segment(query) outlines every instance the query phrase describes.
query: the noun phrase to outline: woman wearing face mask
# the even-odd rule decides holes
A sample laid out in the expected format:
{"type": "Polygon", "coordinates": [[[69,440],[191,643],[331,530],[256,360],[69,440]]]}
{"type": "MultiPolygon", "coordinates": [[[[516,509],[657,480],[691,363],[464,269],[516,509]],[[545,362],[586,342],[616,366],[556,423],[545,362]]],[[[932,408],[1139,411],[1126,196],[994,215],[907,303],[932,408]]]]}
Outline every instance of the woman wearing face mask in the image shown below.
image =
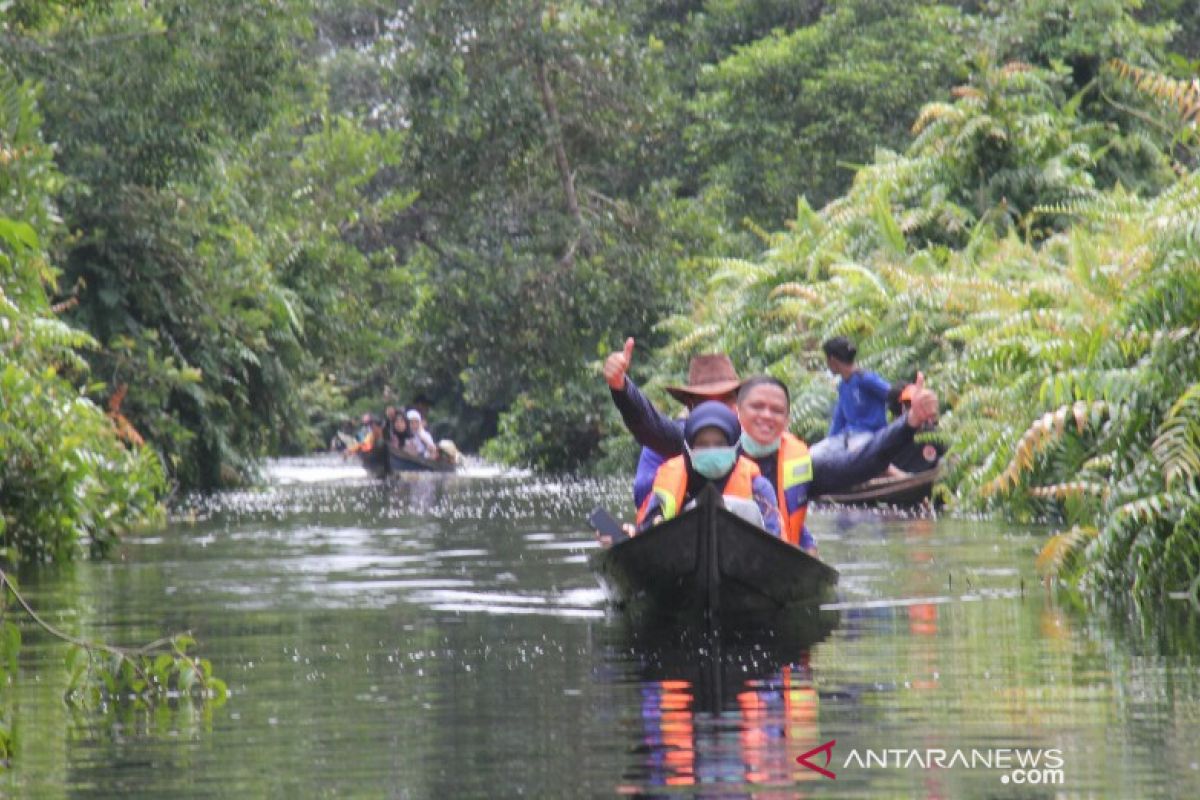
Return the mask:
{"type": "Polygon", "coordinates": [[[753,462],[739,455],[738,444],[742,432],[736,413],[720,402],[709,401],[700,404],[690,414],[684,426],[685,453],[668,460],[658,469],[652,490],[638,513],[638,530],[642,531],[657,523],[674,517],[709,484],[715,485],[728,500],[753,501],[762,515],[764,528],[773,535],[780,535],[780,520],[774,492],[769,481],[763,478],[753,462]]]}

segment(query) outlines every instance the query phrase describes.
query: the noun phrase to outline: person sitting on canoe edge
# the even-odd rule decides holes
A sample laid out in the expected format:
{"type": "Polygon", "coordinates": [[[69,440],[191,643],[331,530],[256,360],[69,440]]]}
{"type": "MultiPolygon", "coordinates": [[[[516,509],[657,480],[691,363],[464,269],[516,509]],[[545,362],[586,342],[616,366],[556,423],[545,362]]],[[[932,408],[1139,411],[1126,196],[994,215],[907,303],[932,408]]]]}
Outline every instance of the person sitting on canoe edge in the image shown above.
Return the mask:
{"type": "Polygon", "coordinates": [[[684,424],[684,452],[664,462],[657,470],[650,495],[639,512],[637,531],[641,531],[675,517],[710,484],[719,487],[727,508],[776,536],[780,535],[780,521],[773,489],[754,463],[740,454],[738,446],[742,432],[736,413],[720,402],[707,401],[695,406],[684,424]]]}
{"type": "Polygon", "coordinates": [[[890,384],[877,373],[855,366],[857,347],[846,337],[838,336],[825,341],[822,345],[829,371],[841,378],[837,388],[838,398],[827,437],[812,446],[811,451],[819,455],[829,449],[856,450],[869,442],[873,434],[887,426],[886,407],[890,384]]]}
{"type": "MultiPolygon", "coordinates": [[[[937,417],[938,401],[937,394],[924,387],[923,377],[916,382],[911,405],[906,415],[876,433],[864,447],[855,451],[837,450],[817,456],[809,454],[804,442],[786,431],[790,415],[790,394],[785,385],[773,378],[762,376],[763,380],[753,379],[742,384],[737,403],[737,410],[743,425],[743,449],[774,487],[780,499],[779,505],[786,541],[799,545],[804,533],[804,513],[809,498],[836,492],[857,485],[885,471],[893,455],[911,443],[916,430],[937,417]],[[808,471],[803,468],[803,458],[810,458],[808,471]],[[753,442],[747,450],[745,443],[748,438],[753,442]]],[[[678,423],[658,411],[620,367],[629,361],[616,352],[605,365],[605,376],[613,399],[627,427],[641,446],[650,448],[663,458],[671,458],[683,452],[683,436],[678,423]]],[[[633,349],[627,341],[625,354],[633,349]]]]}
{"type": "MultiPolygon", "coordinates": [[[[692,358],[689,364],[687,384],[682,386],[667,386],[666,391],[683,404],[686,412],[706,401],[718,401],[732,409],[736,409],[736,397],[741,381],[729,357],[724,354],[702,354],[692,358]]],[[[666,458],[654,448],[645,446],[634,427],[639,424],[638,418],[627,416],[622,409],[622,415],[626,425],[643,446],[640,452],[633,485],[634,507],[640,509],[648,496],[657,471],[666,458]]],[[[632,361],[634,339],[627,338],[623,351],[613,352],[605,361],[604,370],[606,381],[615,393],[628,381],[626,374],[632,361]]],[[[682,434],[685,416],[670,419],[670,424],[682,434]]]]}

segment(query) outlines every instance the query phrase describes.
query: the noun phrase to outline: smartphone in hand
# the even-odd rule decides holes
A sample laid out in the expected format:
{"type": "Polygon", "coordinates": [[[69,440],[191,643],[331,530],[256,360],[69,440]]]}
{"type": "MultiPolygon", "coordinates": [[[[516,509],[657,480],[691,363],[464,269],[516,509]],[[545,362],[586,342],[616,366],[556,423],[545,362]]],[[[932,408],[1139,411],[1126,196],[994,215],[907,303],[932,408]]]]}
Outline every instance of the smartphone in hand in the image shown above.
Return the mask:
{"type": "Polygon", "coordinates": [[[614,545],[629,538],[618,521],[611,516],[605,509],[598,507],[591,512],[588,518],[588,523],[602,535],[610,538],[614,545]]]}

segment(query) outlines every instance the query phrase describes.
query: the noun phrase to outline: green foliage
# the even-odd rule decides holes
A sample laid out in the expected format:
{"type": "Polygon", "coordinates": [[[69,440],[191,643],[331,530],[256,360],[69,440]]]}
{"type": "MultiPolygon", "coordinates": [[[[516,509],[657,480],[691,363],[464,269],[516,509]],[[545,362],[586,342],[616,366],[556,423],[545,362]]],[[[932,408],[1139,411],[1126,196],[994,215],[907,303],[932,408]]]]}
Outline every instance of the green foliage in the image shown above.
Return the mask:
{"type": "Polygon", "coordinates": [[[859,172],[850,191],[817,213],[802,203],[788,232],[766,235],[767,250],[757,259],[715,259],[708,262],[708,290],[688,315],[670,319],[667,375],[679,373],[691,352],[728,351],[743,371],[766,371],[786,380],[794,389],[793,428],[811,439],[822,434],[833,397],[818,356],[819,342],[838,333],[858,340],[862,365],[898,379],[921,367],[948,406],[941,427],[954,446],[941,493],[960,509],[1002,512],[1021,519],[1055,518],[1072,527],[1049,544],[1042,563],[1048,573],[1147,598],[1186,587],[1200,569],[1200,538],[1197,534],[1200,462],[1196,384],[1200,376],[1200,285],[1196,277],[1200,176],[1185,172],[1155,197],[1097,185],[1098,152],[1128,135],[1063,102],[1062,73],[1022,64],[986,69],[949,104],[933,103],[919,115],[916,138],[904,156],[885,154],[859,172]]]}
{"type": "MultiPolygon", "coordinates": [[[[187,653],[196,643],[190,635],[179,634],[135,648],[125,648],[72,636],[47,623],[27,602],[11,576],[0,569],[0,588],[3,610],[23,613],[29,621],[54,638],[71,644],[65,659],[68,676],[64,699],[71,706],[90,711],[111,708],[146,710],[169,704],[177,706],[185,702],[207,708],[218,707],[226,701],[229,692],[223,680],[213,675],[211,662],[187,653]]],[[[21,643],[20,629],[0,614],[0,675],[8,685],[17,674],[17,657],[21,643]]],[[[0,765],[6,766],[13,751],[13,738],[5,708],[0,718],[0,765]]]]}
{"type": "Polygon", "coordinates": [[[960,72],[963,56],[959,13],[935,3],[855,1],[836,3],[812,25],[786,33],[779,30],[741,49],[702,72],[699,92],[690,108],[694,121],[687,131],[694,162],[710,182],[728,185],[743,200],[739,210],[762,223],[774,224],[789,212],[795,198],[804,194],[814,205],[822,205],[848,187],[854,165],[868,161],[877,147],[899,147],[908,139],[908,128],[921,104],[947,91],[960,72]]]}
{"type": "Polygon", "coordinates": [[[19,84],[0,66],[0,258],[0,419],[0,535],[9,557],[31,560],[73,558],[83,546],[104,552],[122,530],[159,513],[158,499],[164,487],[161,469],[153,451],[120,441],[110,419],[87,396],[87,366],[78,351],[95,346],[92,337],[63,323],[53,313],[46,293],[55,289],[57,272],[50,266],[49,243],[59,235],[52,194],[63,181],[52,165],[50,149],[38,137],[39,120],[31,87],[19,84]]]}
{"type": "MultiPolygon", "coordinates": [[[[34,162],[4,138],[5,158],[36,165],[36,191],[0,213],[3,241],[33,253],[4,292],[23,313],[36,309],[39,354],[22,363],[33,381],[47,365],[71,387],[97,376],[88,396],[124,399],[117,415],[154,445],[176,482],[209,488],[245,479],[263,454],[309,449],[343,410],[431,396],[438,430],[505,460],[550,469],[581,469],[599,452],[624,457],[603,440],[616,426],[597,376],[597,360],[631,334],[641,342],[634,375],[679,374],[694,351],[726,349],[745,371],[768,370],[793,384],[796,429],[812,438],[823,430],[831,396],[815,346],[833,333],[862,339],[866,365],[896,376],[928,364],[954,406],[946,424],[963,451],[946,484],[961,504],[1076,522],[1153,495],[1167,517],[1194,478],[1188,401],[1167,414],[1186,389],[1154,371],[1185,352],[1196,284],[1189,271],[1195,134],[1159,101],[1192,97],[1171,44],[1170,6],[1109,0],[945,3],[684,0],[500,4],[447,0],[390,7],[366,0],[78,2],[6,3],[0,16],[3,63],[30,87],[11,95],[28,104],[37,85],[46,120],[19,113],[23,141],[54,141],[34,162]],[[44,288],[58,281],[61,269],[60,315],[48,314],[44,288]],[[745,216],[767,221],[794,214],[783,234],[759,228],[745,216]]],[[[60,450],[62,416],[24,423],[60,450]]],[[[146,455],[113,439],[127,459],[146,455]]]]}
{"type": "Polygon", "coordinates": [[[211,703],[215,707],[223,705],[229,695],[225,682],[213,675],[211,663],[207,659],[197,658],[187,652],[196,642],[188,635],[177,635],[168,640],[135,650],[101,647],[85,643],[73,645],[66,656],[66,665],[69,675],[65,698],[69,704],[91,710],[113,705],[149,708],[161,703],[188,701],[199,704],[211,703]]]}
{"type": "Polygon", "coordinates": [[[100,340],[88,358],[111,392],[126,386],[122,412],[161,453],[173,479],[188,487],[215,487],[244,480],[267,453],[310,446],[319,439],[314,426],[345,402],[337,376],[387,359],[388,306],[400,306],[404,288],[377,230],[412,200],[403,190],[373,191],[373,176],[396,165],[398,135],[366,132],[359,120],[327,112],[314,63],[319,54],[306,46],[313,4],[299,0],[268,4],[231,0],[201,6],[176,0],[63,7],[42,17],[12,9],[27,29],[11,59],[21,74],[41,83],[47,135],[57,143],[58,164],[67,179],[57,198],[72,235],[56,255],[75,303],[69,317],[100,340]],[[374,306],[346,287],[383,286],[374,306]]]}
{"type": "Polygon", "coordinates": [[[1020,60],[1044,67],[1063,65],[1069,68],[1075,88],[1081,89],[1097,77],[1101,66],[1109,59],[1117,56],[1140,63],[1148,63],[1158,58],[1171,35],[1170,17],[1160,14],[1137,14],[1143,5],[1162,7],[1163,3],[1144,3],[1139,0],[986,0],[981,17],[979,38],[994,59],[1000,61],[1020,60]]]}
{"type": "MultiPolygon", "coordinates": [[[[8,695],[8,689],[12,684],[11,680],[5,680],[0,689],[0,769],[8,768],[16,748],[16,737],[12,720],[12,710],[8,695]]],[[[12,622],[6,619],[0,618],[0,677],[8,677],[17,674],[18,659],[21,643],[20,629],[12,622]]]]}
{"type": "MultiPolygon", "coordinates": [[[[556,427],[527,437],[528,422],[510,425],[492,452],[547,467],[561,465],[563,440],[585,447],[566,461],[587,460],[594,448],[594,378],[579,367],[596,356],[598,342],[614,342],[627,332],[641,336],[676,299],[676,263],[716,236],[695,221],[710,214],[676,201],[659,153],[671,142],[664,77],[651,42],[634,35],[622,15],[626,4],[570,3],[547,7],[532,3],[493,5],[458,1],[417,4],[404,11],[375,39],[368,65],[357,54],[342,57],[355,67],[353,102],[370,107],[381,130],[405,132],[400,164],[376,183],[378,192],[399,185],[415,191],[415,201],[379,233],[392,259],[405,266],[393,302],[383,304],[385,340],[370,349],[378,363],[361,371],[350,398],[392,396],[406,401],[419,392],[435,399],[435,417],[462,444],[473,446],[494,433],[501,413],[530,414],[556,427]],[[587,396],[587,408],[566,400],[587,396]],[[560,393],[554,388],[566,382],[579,382],[560,393]]],[[[365,238],[356,243],[380,257],[385,248],[365,238]]]]}
{"type": "Polygon", "coordinates": [[[567,472],[579,470],[586,462],[583,456],[593,454],[602,438],[606,425],[605,411],[611,403],[606,396],[607,391],[591,371],[549,387],[537,398],[531,392],[520,395],[500,419],[498,435],[488,443],[481,454],[487,458],[506,463],[521,464],[549,471],[567,472]]]}
{"type": "Polygon", "coordinates": [[[255,130],[287,53],[287,38],[278,31],[279,12],[244,13],[246,4],[223,2],[200,10],[175,1],[148,4],[119,2],[97,7],[64,7],[29,34],[12,59],[20,74],[41,83],[46,132],[56,143],[59,167],[68,179],[58,198],[67,226],[78,233],[63,241],[59,259],[77,305],[70,318],[88,329],[104,346],[90,355],[97,372],[110,381],[110,389],[130,386],[125,413],[160,449],[170,469],[189,483],[214,482],[227,453],[250,455],[261,425],[239,434],[227,427],[256,390],[282,371],[264,357],[281,315],[255,308],[260,297],[273,295],[262,262],[246,264],[253,246],[214,188],[199,183],[213,168],[223,140],[255,130]],[[229,80],[226,74],[236,67],[240,80],[229,80]]]}

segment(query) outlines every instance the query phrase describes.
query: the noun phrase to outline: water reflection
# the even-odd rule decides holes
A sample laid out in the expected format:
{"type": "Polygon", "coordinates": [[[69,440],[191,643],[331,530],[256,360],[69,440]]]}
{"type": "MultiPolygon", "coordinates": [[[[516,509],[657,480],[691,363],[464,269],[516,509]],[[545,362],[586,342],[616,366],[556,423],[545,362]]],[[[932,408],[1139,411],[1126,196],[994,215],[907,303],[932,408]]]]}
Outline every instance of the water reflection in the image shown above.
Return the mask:
{"type": "Polygon", "coordinates": [[[819,695],[810,657],[812,648],[836,627],[839,616],[836,612],[802,612],[785,625],[717,631],[625,625],[622,656],[629,659],[637,685],[640,717],[631,766],[624,773],[617,792],[642,796],[665,795],[681,787],[690,787],[702,796],[763,796],[763,789],[788,787],[817,776],[796,761],[818,739],[819,695]]]}
{"type": "Polygon", "coordinates": [[[181,707],[146,713],[70,714],[61,700],[67,677],[62,646],[26,627],[20,674],[8,694],[19,750],[0,792],[29,797],[309,797],[591,797],[611,795],[937,797],[1200,797],[1200,618],[1186,602],[1159,608],[1085,610],[1044,592],[1031,570],[1043,533],[997,524],[812,514],[822,553],[842,574],[833,624],[721,635],[637,628],[604,608],[602,592],[585,562],[595,543],[581,521],[597,503],[615,508],[628,502],[626,482],[456,474],[379,482],[347,474],[309,481],[299,463],[286,484],[190,500],[180,519],[163,530],[128,539],[112,561],[28,569],[21,586],[51,621],[73,632],[131,644],[169,630],[189,630],[235,693],[226,705],[207,714],[181,707]],[[1054,788],[1004,786],[994,770],[844,768],[848,749],[1054,747],[1064,752],[1067,782],[1054,788]],[[797,764],[796,756],[833,739],[836,783],[797,764]]]}

